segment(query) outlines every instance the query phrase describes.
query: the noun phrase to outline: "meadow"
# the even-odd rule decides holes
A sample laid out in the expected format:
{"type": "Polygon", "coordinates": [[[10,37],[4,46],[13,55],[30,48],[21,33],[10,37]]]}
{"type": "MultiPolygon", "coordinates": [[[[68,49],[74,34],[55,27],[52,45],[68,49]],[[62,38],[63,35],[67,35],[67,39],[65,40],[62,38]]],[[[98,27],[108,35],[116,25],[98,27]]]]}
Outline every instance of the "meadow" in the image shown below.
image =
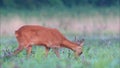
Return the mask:
{"type": "MultiPolygon", "coordinates": [[[[0,48],[0,53],[1,51],[0,58],[1,56],[0,63],[0,67],[3,68],[118,68],[120,67],[119,62],[120,64],[120,56],[119,52],[120,48],[120,38],[116,37],[102,37],[104,38],[96,37],[86,37],[85,39],[85,43],[83,47],[83,54],[77,59],[74,58],[74,55],[72,51],[68,49],[64,48],[60,49],[60,52],[61,58],[57,58],[53,51],[51,50],[49,53],[48,57],[45,57],[44,53],[45,53],[44,47],[40,47],[40,46],[33,47],[32,53],[30,57],[28,58],[26,58],[26,54],[25,50],[21,52],[21,53],[16,56],[8,57],[4,57],[7,55],[8,55],[14,51],[17,47],[17,43],[14,37],[3,37],[1,41],[0,42],[1,43],[0,48]]],[[[68,39],[72,40],[74,39],[70,37],[68,39]]]]}
{"type": "Polygon", "coordinates": [[[0,14],[1,12],[0,19],[0,64],[0,68],[120,68],[120,64],[119,66],[120,60],[120,34],[119,30],[120,24],[119,16],[120,18],[119,9],[115,7],[107,8],[100,8],[82,7],[76,8],[74,7],[70,9],[64,8],[50,8],[48,7],[47,9],[41,8],[43,9],[33,10],[18,10],[12,9],[14,10],[0,8],[0,14]],[[74,41],[74,36],[77,36],[77,39],[81,39],[83,38],[85,39],[85,43],[83,47],[83,54],[77,59],[74,58],[74,55],[72,51],[66,48],[64,48],[60,49],[60,52],[61,58],[57,58],[52,49],[49,53],[48,57],[45,57],[45,52],[44,47],[40,46],[33,47],[31,56],[28,58],[26,58],[26,50],[24,50],[19,54],[15,56],[9,57],[8,56],[17,48],[18,44],[15,37],[14,32],[16,30],[21,26],[26,24],[30,24],[41,25],[49,27],[56,28],[62,33],[63,33],[66,38],[72,41],[74,41]]]}

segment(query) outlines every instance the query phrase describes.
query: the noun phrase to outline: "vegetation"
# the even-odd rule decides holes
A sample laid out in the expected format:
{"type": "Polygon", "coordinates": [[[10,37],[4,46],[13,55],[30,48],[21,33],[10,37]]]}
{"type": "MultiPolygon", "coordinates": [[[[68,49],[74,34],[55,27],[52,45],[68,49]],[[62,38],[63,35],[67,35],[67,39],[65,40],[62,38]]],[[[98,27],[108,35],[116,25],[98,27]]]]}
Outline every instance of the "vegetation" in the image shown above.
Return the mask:
{"type": "Polygon", "coordinates": [[[68,0],[0,0],[0,68],[120,68],[120,52],[119,54],[120,46],[120,18],[120,11],[119,7],[120,5],[120,0],[68,0]],[[31,56],[28,58],[26,58],[26,54],[25,50],[16,56],[8,57],[13,51],[17,48],[18,44],[14,36],[14,31],[20,27],[21,25],[25,25],[26,24],[33,24],[42,25],[44,26],[56,28],[60,30],[68,39],[73,40],[75,40],[72,38],[76,35],[80,36],[77,38],[85,38],[85,44],[83,48],[83,54],[77,59],[74,58],[74,55],[72,51],[65,48],[62,48],[60,51],[61,58],[59,59],[57,58],[52,50],[49,53],[48,57],[45,57],[44,53],[45,53],[44,47],[38,47],[40,46],[33,47],[31,56]]]}
{"type": "Polygon", "coordinates": [[[85,5],[90,6],[103,7],[108,6],[119,5],[120,1],[118,0],[108,0],[110,1],[106,0],[68,0],[70,1],[66,0],[25,0],[27,1],[21,0],[0,0],[0,7],[7,8],[15,8],[19,9],[23,8],[28,9],[36,9],[46,6],[54,7],[52,6],[57,7],[64,7],[62,6],[71,8],[73,6],[82,6],[80,5],[85,6],[85,5]]]}
{"type": "MultiPolygon", "coordinates": [[[[107,37],[102,38],[98,37],[86,37],[85,40],[85,44],[83,48],[83,54],[78,58],[80,59],[75,59],[72,51],[69,50],[65,48],[61,49],[60,52],[61,57],[60,59],[56,57],[56,56],[52,50],[49,53],[48,57],[45,57],[44,52],[45,54],[44,47],[38,47],[40,46],[33,47],[32,54],[27,60],[26,55],[26,54],[25,50],[21,52],[21,53],[16,56],[8,57],[5,56],[8,55],[12,52],[17,48],[17,44],[15,38],[13,37],[2,37],[1,41],[0,42],[0,55],[1,59],[0,60],[0,64],[1,68],[34,68],[32,67],[39,68],[71,68],[81,68],[79,67],[86,68],[118,68],[120,67],[119,62],[120,64],[120,56],[119,52],[120,48],[120,38],[110,37],[111,38],[107,37]]],[[[73,39],[73,38],[68,37],[68,39],[74,40],[73,39]]]]}

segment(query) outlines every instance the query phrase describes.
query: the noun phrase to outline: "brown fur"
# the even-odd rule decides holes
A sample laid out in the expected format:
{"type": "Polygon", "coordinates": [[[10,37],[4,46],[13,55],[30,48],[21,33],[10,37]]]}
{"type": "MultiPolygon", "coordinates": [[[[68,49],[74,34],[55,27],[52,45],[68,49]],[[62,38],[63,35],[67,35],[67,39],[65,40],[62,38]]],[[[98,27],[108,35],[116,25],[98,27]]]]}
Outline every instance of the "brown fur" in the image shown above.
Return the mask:
{"type": "Polygon", "coordinates": [[[23,26],[19,29],[16,31],[15,32],[16,37],[19,44],[18,48],[14,51],[14,55],[15,55],[17,54],[25,48],[26,48],[27,52],[28,57],[29,56],[31,52],[32,48],[32,46],[38,45],[39,46],[44,46],[46,49],[46,56],[47,56],[50,49],[51,48],[53,49],[56,55],[56,56],[60,57],[58,50],[59,48],[64,47],[68,48],[74,51],[76,56],[76,57],[80,55],[82,53],[82,49],[83,41],[82,42],[81,41],[79,45],[76,43],[70,41],[65,38],[57,29],[49,28],[41,26],[35,25],[26,25],[24,26],[23,26]]]}

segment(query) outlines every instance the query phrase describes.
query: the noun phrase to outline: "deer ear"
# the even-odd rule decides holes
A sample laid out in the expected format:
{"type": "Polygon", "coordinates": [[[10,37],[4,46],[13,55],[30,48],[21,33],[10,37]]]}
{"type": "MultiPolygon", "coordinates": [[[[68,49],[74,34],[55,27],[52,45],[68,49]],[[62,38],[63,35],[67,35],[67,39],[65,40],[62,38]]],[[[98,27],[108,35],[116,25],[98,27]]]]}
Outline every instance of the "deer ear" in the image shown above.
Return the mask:
{"type": "Polygon", "coordinates": [[[74,39],[75,43],[77,40],[77,36],[75,36],[74,39]]]}
{"type": "Polygon", "coordinates": [[[84,39],[81,40],[79,45],[82,46],[84,45],[84,39]]]}

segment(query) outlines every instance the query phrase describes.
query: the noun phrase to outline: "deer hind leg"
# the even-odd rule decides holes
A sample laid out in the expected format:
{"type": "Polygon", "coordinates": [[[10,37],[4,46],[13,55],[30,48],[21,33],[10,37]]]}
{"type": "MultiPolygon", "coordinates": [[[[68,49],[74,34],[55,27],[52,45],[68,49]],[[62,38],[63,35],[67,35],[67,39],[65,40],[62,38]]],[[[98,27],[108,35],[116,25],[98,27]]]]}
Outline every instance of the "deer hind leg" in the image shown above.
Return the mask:
{"type": "Polygon", "coordinates": [[[47,58],[48,55],[49,50],[50,52],[50,48],[49,47],[45,47],[45,55],[47,58]]]}
{"type": "Polygon", "coordinates": [[[53,48],[53,50],[57,57],[60,58],[60,54],[59,53],[58,48],[53,48]]]}
{"type": "Polygon", "coordinates": [[[26,49],[27,57],[29,57],[31,53],[32,49],[32,46],[30,44],[26,49]]]}
{"type": "Polygon", "coordinates": [[[20,45],[19,46],[14,52],[13,55],[15,55],[19,53],[23,50],[24,47],[20,45]]]}

